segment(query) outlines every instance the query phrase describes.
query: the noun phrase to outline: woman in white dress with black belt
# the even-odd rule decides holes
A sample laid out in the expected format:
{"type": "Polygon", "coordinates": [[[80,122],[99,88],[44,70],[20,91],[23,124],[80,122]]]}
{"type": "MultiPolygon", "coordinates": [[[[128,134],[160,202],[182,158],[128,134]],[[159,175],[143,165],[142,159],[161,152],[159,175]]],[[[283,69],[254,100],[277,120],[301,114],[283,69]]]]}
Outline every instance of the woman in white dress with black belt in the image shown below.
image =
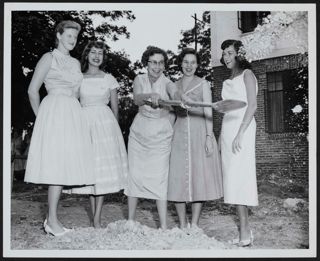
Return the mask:
{"type": "Polygon", "coordinates": [[[231,77],[223,82],[222,94],[222,99],[233,99],[245,101],[248,105],[243,108],[225,113],[222,123],[221,136],[221,151],[224,193],[224,202],[230,204],[236,205],[240,221],[240,234],[239,239],[233,240],[233,243],[243,246],[247,246],[253,243],[253,236],[248,224],[248,210],[247,206],[258,206],[258,200],[256,174],[255,151],[256,124],[254,116],[257,106],[256,96],[258,90],[256,77],[250,69],[251,65],[244,57],[244,49],[241,41],[235,40],[227,40],[222,43],[221,48],[223,51],[221,61],[227,68],[231,70],[231,77]]]}

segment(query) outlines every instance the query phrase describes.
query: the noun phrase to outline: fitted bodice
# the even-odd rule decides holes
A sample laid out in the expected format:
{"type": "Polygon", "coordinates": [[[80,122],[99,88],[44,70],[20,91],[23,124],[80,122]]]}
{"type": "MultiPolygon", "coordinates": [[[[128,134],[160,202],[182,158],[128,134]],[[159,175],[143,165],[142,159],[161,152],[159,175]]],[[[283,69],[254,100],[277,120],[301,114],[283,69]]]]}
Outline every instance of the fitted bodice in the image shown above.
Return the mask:
{"type": "Polygon", "coordinates": [[[108,104],[110,100],[111,90],[119,87],[119,85],[115,78],[111,75],[106,73],[104,77],[96,78],[84,78],[81,85],[80,92],[80,101],[82,106],[90,106],[108,104]]]}
{"type": "MultiPolygon", "coordinates": [[[[166,86],[171,81],[162,74],[156,82],[155,82],[151,85],[150,80],[149,82],[148,74],[137,75],[138,79],[138,84],[140,84],[141,92],[142,93],[156,93],[160,94],[161,99],[166,100],[170,99],[169,98],[168,93],[167,95],[166,86]]],[[[139,113],[147,117],[154,118],[158,118],[169,115],[169,110],[165,108],[152,108],[152,107],[148,105],[144,105],[139,107],[139,113]]]]}
{"type": "MultiPolygon", "coordinates": [[[[245,102],[248,104],[246,87],[245,85],[244,78],[244,74],[246,70],[244,70],[241,74],[237,76],[232,79],[228,79],[223,82],[223,85],[221,95],[223,100],[230,99],[240,100],[245,102]]],[[[239,111],[245,112],[247,105],[246,106],[238,110],[228,112],[228,113],[232,113],[241,112],[239,111]]],[[[258,91],[257,81],[256,79],[256,95],[258,91]]]]}
{"type": "MultiPolygon", "coordinates": [[[[223,100],[228,99],[235,99],[247,102],[247,98],[246,87],[244,81],[244,72],[247,70],[244,70],[241,74],[237,76],[232,79],[228,79],[223,82],[223,86],[221,95],[223,100]]],[[[256,95],[258,91],[257,81],[256,82],[256,95]]]]}
{"type": "MultiPolygon", "coordinates": [[[[203,85],[205,81],[205,80],[195,77],[188,85],[184,90],[182,83],[182,79],[179,80],[175,83],[178,89],[180,90],[192,100],[196,102],[203,102],[203,85]]],[[[175,110],[177,115],[181,117],[184,116],[190,115],[194,115],[203,116],[204,114],[204,109],[201,107],[190,107],[186,109],[180,107],[176,107],[175,110]]]]}
{"type": "Polygon", "coordinates": [[[78,92],[83,76],[81,72],[80,65],[79,61],[69,55],[64,54],[57,49],[55,49],[51,52],[52,56],[52,60],[51,67],[44,80],[45,86],[48,94],[62,94],[70,96],[74,95],[78,92]]]}

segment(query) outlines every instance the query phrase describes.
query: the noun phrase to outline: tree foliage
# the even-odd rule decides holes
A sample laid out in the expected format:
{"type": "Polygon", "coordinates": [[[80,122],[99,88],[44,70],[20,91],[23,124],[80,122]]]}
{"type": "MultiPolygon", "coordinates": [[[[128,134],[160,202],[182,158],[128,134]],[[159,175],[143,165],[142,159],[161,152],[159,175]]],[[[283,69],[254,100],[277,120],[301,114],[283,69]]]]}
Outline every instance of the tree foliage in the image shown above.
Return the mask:
{"type": "MultiPolygon", "coordinates": [[[[265,58],[275,47],[277,42],[282,36],[289,40],[296,42],[301,51],[302,63],[303,67],[293,71],[291,77],[295,84],[287,95],[288,98],[287,103],[290,110],[286,111],[285,120],[289,130],[294,132],[303,133],[308,133],[308,69],[307,62],[308,60],[306,51],[308,47],[306,38],[307,30],[307,16],[306,12],[274,12],[274,14],[267,17],[262,25],[259,25],[254,32],[245,38],[244,43],[247,51],[246,55],[248,60],[265,58]]],[[[213,81],[213,76],[212,69],[210,65],[210,46],[211,42],[210,27],[210,12],[204,12],[202,16],[202,22],[198,22],[197,29],[198,52],[200,57],[200,65],[196,73],[201,77],[205,77],[209,82],[213,81]]],[[[166,71],[173,81],[182,76],[177,64],[177,55],[171,51],[167,51],[169,58],[169,69],[166,71]]],[[[187,47],[194,47],[195,43],[195,27],[182,32],[182,38],[178,46],[179,51],[187,47]]]]}
{"type": "MultiPolygon", "coordinates": [[[[30,127],[30,123],[35,120],[28,98],[27,89],[31,79],[33,71],[38,61],[43,54],[51,50],[55,47],[55,40],[54,29],[57,23],[63,20],[73,20],[79,23],[82,29],[78,37],[78,44],[71,53],[73,57],[80,59],[82,50],[89,40],[102,40],[105,38],[111,41],[115,41],[122,37],[130,38],[130,34],[125,26],[119,26],[118,20],[123,19],[127,19],[132,22],[135,18],[131,11],[111,11],[107,12],[103,11],[34,11],[14,11],[12,14],[12,56],[11,71],[12,127],[19,129],[24,129],[30,127]],[[94,28],[92,16],[98,16],[105,19],[97,28],[94,28]]],[[[105,70],[115,76],[120,84],[120,96],[127,95],[131,90],[131,84],[135,76],[134,67],[131,63],[126,54],[122,52],[112,52],[106,41],[108,52],[108,60],[105,70]]],[[[42,86],[40,93],[42,97],[47,93],[42,86]]]]}
{"type": "Polygon", "coordinates": [[[291,131],[303,134],[307,134],[308,132],[309,117],[308,104],[308,66],[306,66],[293,71],[291,77],[294,84],[293,91],[287,94],[287,100],[288,106],[292,110],[287,111],[285,117],[287,123],[291,131]]]}
{"type": "Polygon", "coordinates": [[[305,53],[308,52],[308,11],[276,11],[264,18],[262,24],[257,26],[252,33],[242,38],[243,43],[246,50],[246,57],[249,61],[254,60],[263,59],[269,55],[276,47],[279,40],[284,40],[294,43],[301,53],[305,53]]]}
{"type": "Polygon", "coordinates": [[[264,59],[269,56],[277,46],[278,42],[285,40],[294,43],[300,53],[302,67],[296,70],[292,70],[290,77],[294,85],[291,90],[286,92],[287,98],[286,103],[290,109],[285,114],[285,121],[290,131],[306,134],[308,133],[308,12],[304,11],[276,11],[278,12],[273,12],[264,19],[261,25],[258,25],[252,33],[242,38],[242,39],[246,52],[245,56],[249,61],[254,60],[264,59]]]}
{"type": "MultiPolygon", "coordinates": [[[[211,56],[210,51],[210,45],[211,41],[210,34],[210,13],[211,12],[207,11],[202,14],[202,22],[197,20],[197,26],[185,31],[181,31],[182,37],[178,46],[179,52],[183,49],[187,47],[195,48],[195,30],[197,35],[197,51],[199,55],[200,59],[200,63],[196,73],[198,76],[206,78],[208,81],[212,81],[212,69],[210,65],[210,60],[211,56]]],[[[168,73],[173,79],[177,79],[181,75],[176,59],[177,59],[177,55],[170,51],[168,51],[169,59],[169,68],[168,73]]]]}

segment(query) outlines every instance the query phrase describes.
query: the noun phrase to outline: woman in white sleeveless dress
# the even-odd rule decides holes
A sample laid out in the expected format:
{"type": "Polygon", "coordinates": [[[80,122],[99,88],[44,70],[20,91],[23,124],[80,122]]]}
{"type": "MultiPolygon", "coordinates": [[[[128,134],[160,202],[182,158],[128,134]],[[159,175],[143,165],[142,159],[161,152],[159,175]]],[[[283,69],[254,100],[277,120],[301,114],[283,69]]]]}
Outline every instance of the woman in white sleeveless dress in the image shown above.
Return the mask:
{"type": "Polygon", "coordinates": [[[48,184],[48,214],[44,224],[45,231],[55,236],[61,236],[70,230],[63,227],[57,216],[57,208],[62,189],[66,185],[70,186],[90,184],[94,184],[94,178],[91,174],[93,162],[89,132],[83,116],[80,104],[78,100],[79,93],[79,89],[83,76],[81,72],[79,61],[70,56],[69,52],[75,47],[80,29],[80,25],[73,21],[63,21],[56,26],[56,48],[51,52],[45,53],[39,61],[35,69],[28,91],[30,102],[36,118],[31,140],[28,157],[25,176],[25,182],[41,184],[48,184]],[[39,89],[44,81],[48,95],[40,102],[39,89]]]}
{"type": "Polygon", "coordinates": [[[169,163],[173,131],[170,113],[167,108],[160,108],[158,105],[158,99],[168,99],[172,92],[172,82],[162,74],[168,59],[166,53],[160,48],[149,46],[142,56],[142,62],[147,68],[148,72],[137,76],[134,81],[133,85],[134,101],[139,107],[139,111],[134,120],[130,128],[130,132],[128,144],[128,160],[129,166],[128,185],[124,192],[128,197],[128,203],[129,213],[128,217],[129,221],[134,221],[138,198],[142,198],[155,199],[157,206],[160,219],[160,225],[162,229],[166,229],[167,225],[167,191],[168,181],[169,163]],[[145,100],[150,100],[153,105],[146,105],[145,100]]]}
{"type": "Polygon", "coordinates": [[[116,79],[110,74],[103,72],[107,56],[105,43],[98,41],[90,41],[86,46],[83,52],[81,61],[82,71],[84,74],[84,78],[80,88],[80,101],[83,108],[84,115],[89,127],[94,156],[94,166],[91,172],[95,179],[94,185],[77,188],[73,188],[64,192],[68,193],[83,194],[89,194],[92,217],[90,223],[96,228],[101,228],[101,213],[105,194],[118,192],[124,188],[126,182],[128,169],[127,158],[127,154],[122,134],[118,122],[118,95],[117,90],[120,86],[116,79]],[[111,110],[108,105],[110,101],[111,110]]]}
{"type": "Polygon", "coordinates": [[[235,204],[238,212],[240,223],[240,234],[239,239],[233,240],[233,243],[243,246],[247,246],[253,243],[253,236],[248,224],[248,211],[247,206],[258,206],[258,200],[256,174],[255,151],[256,124],[254,116],[257,106],[256,96],[258,91],[256,77],[250,69],[252,65],[244,58],[244,49],[241,41],[233,40],[227,40],[222,43],[221,48],[223,51],[221,61],[227,68],[231,70],[231,77],[223,82],[222,94],[222,99],[235,99],[244,101],[248,104],[243,108],[225,113],[222,123],[221,136],[220,135],[224,194],[224,202],[230,204],[235,204]]]}

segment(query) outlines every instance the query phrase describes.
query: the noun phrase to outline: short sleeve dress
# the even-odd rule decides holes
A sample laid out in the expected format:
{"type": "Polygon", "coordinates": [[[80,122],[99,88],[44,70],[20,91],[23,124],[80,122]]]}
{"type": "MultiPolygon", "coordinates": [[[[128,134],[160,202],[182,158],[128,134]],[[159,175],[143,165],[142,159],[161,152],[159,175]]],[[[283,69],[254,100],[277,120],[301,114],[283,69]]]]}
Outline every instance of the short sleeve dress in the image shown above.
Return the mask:
{"type": "MultiPolygon", "coordinates": [[[[225,113],[223,118],[221,132],[221,152],[223,177],[224,197],[224,203],[252,206],[258,206],[258,199],[256,173],[255,146],[256,132],[256,122],[254,118],[252,119],[243,136],[241,151],[236,154],[232,152],[232,145],[233,141],[236,136],[242,122],[247,106],[243,107],[243,108],[225,113]]],[[[244,76],[245,70],[241,74],[232,79],[228,79],[223,82],[222,95],[222,99],[234,99],[248,102],[247,100],[246,87],[244,81],[244,76]]],[[[258,87],[256,83],[256,94],[258,91],[258,87]]]]}
{"type": "Polygon", "coordinates": [[[77,98],[80,86],[83,76],[80,69],[80,65],[79,61],[69,55],[66,55],[57,49],[55,49],[51,52],[52,56],[52,63],[48,73],[45,78],[44,82],[48,95],[41,102],[34,126],[29,150],[25,175],[25,182],[56,185],[88,185],[94,183],[94,178],[91,173],[93,165],[93,161],[89,131],[79,102],[77,98]]]}
{"type": "MultiPolygon", "coordinates": [[[[127,196],[137,197],[160,200],[167,200],[167,195],[168,177],[172,135],[173,135],[173,129],[170,120],[171,117],[167,108],[153,108],[147,105],[139,106],[139,111],[131,125],[128,144],[128,161],[129,165],[128,186],[124,192],[127,196]]],[[[151,86],[147,73],[138,76],[134,81],[141,85],[142,93],[156,92],[160,94],[161,99],[168,99],[169,97],[166,91],[166,86],[170,80],[162,74],[156,82],[151,86]]]]}
{"type": "Polygon", "coordinates": [[[91,175],[95,178],[94,186],[87,186],[79,188],[73,188],[70,190],[65,190],[66,193],[85,194],[90,194],[97,195],[117,192],[124,188],[126,183],[128,170],[127,154],[121,130],[117,121],[112,111],[108,105],[110,101],[110,96],[111,90],[118,88],[119,84],[111,74],[105,74],[104,77],[84,78],[80,90],[80,100],[85,118],[89,128],[94,157],[94,167],[91,171],[91,175]]]}

